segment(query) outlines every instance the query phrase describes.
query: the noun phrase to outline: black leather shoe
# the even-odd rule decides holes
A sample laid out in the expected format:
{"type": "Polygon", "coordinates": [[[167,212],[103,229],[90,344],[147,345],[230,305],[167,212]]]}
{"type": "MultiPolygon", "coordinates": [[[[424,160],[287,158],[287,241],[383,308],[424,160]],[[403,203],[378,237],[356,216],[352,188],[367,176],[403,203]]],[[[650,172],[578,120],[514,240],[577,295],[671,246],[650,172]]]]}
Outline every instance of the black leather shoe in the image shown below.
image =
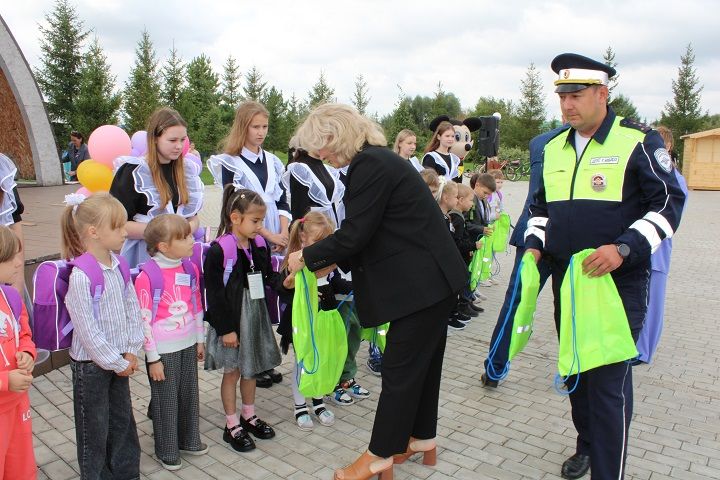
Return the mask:
{"type": "Polygon", "coordinates": [[[239,452],[247,452],[256,448],[255,443],[245,430],[239,426],[235,427],[232,431],[226,426],[224,430],[223,439],[226,442],[230,444],[233,449],[239,452]]]}
{"type": "Polygon", "coordinates": [[[253,434],[256,438],[263,439],[269,439],[274,437],[275,435],[273,428],[263,421],[257,418],[257,416],[254,416],[247,420],[241,417],[240,419],[241,425],[245,430],[253,434]],[[249,422],[254,419],[256,420],[254,425],[249,422]]]}
{"type": "Polygon", "coordinates": [[[590,467],[590,459],[589,455],[578,454],[576,453],[564,462],[561,469],[561,476],[566,479],[578,479],[584,476],[588,471],[590,467]]]}
{"type": "Polygon", "coordinates": [[[466,315],[462,312],[458,310],[456,310],[453,314],[455,317],[456,318],[461,321],[468,321],[473,317],[471,317],[468,315],[466,315]]]}
{"type": "Polygon", "coordinates": [[[271,377],[264,372],[253,377],[256,381],[256,387],[259,388],[270,388],[273,384],[271,377]]]}
{"type": "Polygon", "coordinates": [[[468,304],[461,304],[457,307],[459,312],[472,318],[473,318],[480,316],[478,312],[471,308],[470,308],[468,304]]]}
{"type": "Polygon", "coordinates": [[[274,369],[271,369],[262,373],[268,375],[271,379],[273,383],[278,383],[282,382],[283,377],[282,373],[279,372],[274,369]]]}
{"type": "Polygon", "coordinates": [[[469,308],[470,308],[476,312],[480,313],[484,312],[484,308],[474,304],[471,302],[469,303],[468,304],[469,308]]]}
{"type": "Polygon", "coordinates": [[[498,384],[498,382],[499,381],[490,379],[487,375],[487,373],[483,373],[481,376],[481,383],[484,387],[493,388],[497,388],[498,384]]]}

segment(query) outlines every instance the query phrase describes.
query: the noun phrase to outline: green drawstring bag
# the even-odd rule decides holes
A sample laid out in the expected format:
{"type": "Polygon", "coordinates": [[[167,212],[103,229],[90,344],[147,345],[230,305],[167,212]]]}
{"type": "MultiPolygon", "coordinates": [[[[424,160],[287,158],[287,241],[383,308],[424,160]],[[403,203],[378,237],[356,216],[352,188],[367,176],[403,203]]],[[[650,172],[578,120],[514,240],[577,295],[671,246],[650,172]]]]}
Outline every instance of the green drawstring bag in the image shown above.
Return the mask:
{"type": "Polygon", "coordinates": [[[526,252],[523,256],[519,268],[519,274],[521,293],[520,302],[514,316],[508,360],[511,361],[518,353],[524,349],[531,336],[538,295],[540,284],[540,274],[536,264],[534,256],[530,252],[526,252]]]}
{"type": "Polygon", "coordinates": [[[491,271],[493,256],[492,246],[493,244],[493,236],[491,236],[480,238],[481,248],[474,252],[468,269],[470,273],[470,289],[473,290],[477,287],[478,282],[486,280],[491,276],[491,271]]]}
{"type": "Polygon", "coordinates": [[[506,251],[509,236],[511,220],[510,217],[507,213],[501,213],[499,217],[495,221],[492,226],[493,230],[492,239],[493,237],[493,252],[502,252],[506,251]]]}
{"type": "Polygon", "coordinates": [[[582,263],[595,249],[586,249],[572,256],[561,287],[561,318],[558,363],[558,373],[564,377],[580,373],[601,366],[628,360],[637,357],[638,353],[630,331],[628,320],[620,297],[611,275],[607,274],[597,277],[590,277],[583,273],[582,263]]]}
{"type": "Polygon", "coordinates": [[[306,267],[295,276],[295,291],[292,308],[293,343],[298,365],[299,378],[295,379],[301,393],[307,397],[319,398],[332,391],[340,378],[347,355],[347,335],[343,319],[337,310],[325,311],[318,311],[318,302],[317,279],[314,273],[310,272],[306,267]]]}
{"type": "Polygon", "coordinates": [[[374,344],[378,347],[380,351],[384,353],[386,345],[386,336],[390,327],[390,323],[389,322],[376,327],[363,328],[361,334],[361,339],[369,342],[374,344]]]}

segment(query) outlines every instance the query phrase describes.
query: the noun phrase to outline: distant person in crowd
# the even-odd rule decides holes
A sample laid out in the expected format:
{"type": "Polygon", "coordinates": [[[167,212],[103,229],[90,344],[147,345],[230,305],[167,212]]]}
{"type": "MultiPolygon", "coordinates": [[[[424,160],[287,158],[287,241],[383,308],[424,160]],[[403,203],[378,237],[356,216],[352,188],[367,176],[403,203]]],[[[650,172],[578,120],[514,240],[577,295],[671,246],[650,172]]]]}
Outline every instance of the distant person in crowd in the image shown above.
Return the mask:
{"type": "Polygon", "coordinates": [[[87,145],[84,141],[84,137],[79,131],[72,131],[70,135],[70,142],[68,145],[68,155],[70,162],[70,170],[68,173],[70,176],[70,182],[77,182],[77,170],[80,164],[84,161],[90,159],[90,156],[87,145]]]}

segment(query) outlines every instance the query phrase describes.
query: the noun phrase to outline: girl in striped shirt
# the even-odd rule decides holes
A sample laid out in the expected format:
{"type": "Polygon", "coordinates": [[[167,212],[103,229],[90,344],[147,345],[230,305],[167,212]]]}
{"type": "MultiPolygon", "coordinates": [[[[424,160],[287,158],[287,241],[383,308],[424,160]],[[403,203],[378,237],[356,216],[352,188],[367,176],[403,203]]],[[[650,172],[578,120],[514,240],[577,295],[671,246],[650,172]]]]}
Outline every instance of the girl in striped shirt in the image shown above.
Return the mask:
{"type": "Polygon", "coordinates": [[[129,376],[138,370],[137,354],[143,343],[143,334],[139,306],[135,290],[122,272],[121,261],[127,266],[126,262],[111,252],[120,250],[127,236],[127,215],[121,203],[107,193],[96,193],[83,201],[71,197],[61,219],[63,258],[79,260],[80,255],[89,254],[98,263],[103,289],[98,302],[94,305],[90,277],[79,267],[73,268],[65,301],[74,328],[70,351],[72,376],[77,452],[81,478],[139,478],[140,449],[130,397],[129,376]]]}

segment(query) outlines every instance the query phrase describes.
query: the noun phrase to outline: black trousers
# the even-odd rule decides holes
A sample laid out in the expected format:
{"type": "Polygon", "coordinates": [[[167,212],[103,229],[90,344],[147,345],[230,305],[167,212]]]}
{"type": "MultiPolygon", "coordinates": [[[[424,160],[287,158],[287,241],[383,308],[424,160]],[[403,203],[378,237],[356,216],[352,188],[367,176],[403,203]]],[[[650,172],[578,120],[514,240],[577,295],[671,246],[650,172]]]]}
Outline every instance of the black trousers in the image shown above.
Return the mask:
{"type": "Polygon", "coordinates": [[[406,451],[410,436],[419,439],[431,439],[436,437],[440,383],[447,335],[447,317],[458,299],[455,294],[436,304],[402,318],[392,321],[387,336],[386,348],[383,356],[382,387],[378,403],[369,449],[372,453],[381,457],[387,457],[406,451]]]}
{"type": "MultiPolygon", "coordinates": [[[[570,396],[572,419],[578,435],[576,453],[590,455],[593,480],[616,479],[623,478],[627,448],[628,433],[633,410],[632,366],[630,362],[619,362],[582,372],[576,389],[570,396]]],[[[644,266],[625,272],[619,270],[612,276],[623,303],[633,338],[636,342],[646,314],[649,271],[644,266]]],[[[560,322],[560,289],[568,263],[553,261],[553,287],[555,311],[555,321],[558,334],[560,322]]],[[[575,384],[575,375],[567,381],[569,388],[575,384]]]]}

